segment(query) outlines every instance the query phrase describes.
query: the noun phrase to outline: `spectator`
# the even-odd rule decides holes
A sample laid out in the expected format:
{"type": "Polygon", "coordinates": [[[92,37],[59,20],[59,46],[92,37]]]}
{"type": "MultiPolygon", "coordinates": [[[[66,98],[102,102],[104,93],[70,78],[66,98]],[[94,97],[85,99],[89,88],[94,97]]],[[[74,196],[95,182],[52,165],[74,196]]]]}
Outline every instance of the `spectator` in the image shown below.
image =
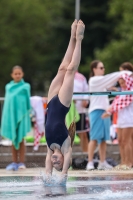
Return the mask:
{"type": "MultiPolygon", "coordinates": [[[[119,71],[125,70],[133,72],[133,67],[132,63],[128,62],[123,62],[125,63],[122,63],[119,69],[121,70],[119,71]]],[[[133,136],[132,137],[132,155],[133,153],[133,136]]],[[[132,168],[133,166],[133,155],[132,157],[132,168]]],[[[133,135],[133,133],[131,134],[133,135]]]]}
{"type": "MultiPolygon", "coordinates": [[[[88,97],[84,95],[74,95],[73,98],[78,112],[80,116],[80,120],[76,123],[76,132],[80,138],[80,144],[83,152],[87,152],[88,150],[88,142],[89,142],[88,138],[89,124],[87,119],[86,121],[87,115],[86,117],[87,109],[87,108],[89,104],[88,97]]],[[[75,74],[74,81],[74,92],[88,92],[88,86],[87,81],[83,74],[82,74],[77,71],[75,74]]]]}
{"type": "MultiPolygon", "coordinates": [[[[129,98],[129,95],[125,95],[127,96],[117,96],[114,101],[112,105],[113,107],[112,108],[115,112],[111,113],[114,114],[117,112],[118,112],[118,119],[117,128],[119,147],[120,149],[121,161],[120,165],[116,166],[117,169],[128,169],[133,166],[133,160],[132,156],[133,148],[133,136],[132,138],[133,132],[133,124],[129,121],[133,119],[132,105],[132,101],[129,101],[127,102],[127,98],[129,98]],[[122,119],[125,119],[122,125],[122,119]],[[117,107],[115,107],[113,106],[116,105],[117,103],[117,107]],[[121,104],[120,108],[118,105],[121,104]],[[125,100],[127,103],[125,105],[125,100]],[[127,117],[128,114],[128,119],[127,117]],[[126,135],[125,133],[126,131],[126,135]],[[129,143],[128,141],[129,139],[129,143]],[[127,156],[126,154],[127,152],[127,156]],[[127,112],[129,113],[126,113],[127,112]]],[[[120,87],[122,82],[126,83],[124,89],[122,86],[121,89],[122,91],[127,90],[133,90],[132,85],[133,87],[133,79],[132,77],[122,76],[120,80],[119,79],[120,87]],[[129,78],[131,83],[130,86],[128,81],[127,83],[127,78],[129,78]],[[122,80],[123,79],[125,80],[122,80]]],[[[120,71],[124,70],[133,72],[133,65],[129,62],[124,62],[119,66],[120,71]]],[[[116,86],[115,91],[118,91],[116,86]]],[[[102,116],[104,117],[107,115],[105,114],[102,116]]],[[[130,97],[132,97],[131,94],[130,97]]]]}
{"type": "Polygon", "coordinates": [[[132,63],[128,62],[125,62],[121,64],[119,68],[120,71],[123,71],[124,70],[133,72],[133,67],[132,63]]]}
{"type": "MultiPolygon", "coordinates": [[[[98,167],[98,169],[105,169],[105,168],[109,169],[113,168],[106,161],[106,141],[110,139],[110,118],[106,119],[102,119],[102,115],[109,106],[109,101],[107,96],[91,96],[90,99],[89,113],[90,127],[90,137],[89,148],[88,153],[89,161],[87,165],[87,170],[91,170],[94,169],[93,159],[94,153],[95,148],[97,143],[99,144],[99,149],[100,161],[98,167]]],[[[105,91],[112,86],[117,82],[121,75],[125,73],[125,71],[112,73],[104,76],[105,70],[103,63],[100,61],[96,60],[91,63],[90,68],[91,66],[91,74],[89,82],[89,91],[92,92],[99,92],[97,91],[103,92],[105,91]]],[[[129,76],[132,72],[128,72],[129,76]]]]}
{"type": "Polygon", "coordinates": [[[5,100],[3,110],[1,128],[1,132],[2,136],[11,140],[12,142],[12,161],[14,161],[5,168],[8,170],[17,170],[21,168],[22,169],[26,168],[25,164],[24,163],[25,155],[25,151],[24,138],[26,135],[31,129],[30,116],[29,111],[30,113],[30,85],[23,80],[23,71],[21,67],[19,66],[14,66],[12,70],[11,76],[13,80],[14,81],[12,81],[6,85],[6,89],[5,100]]]}

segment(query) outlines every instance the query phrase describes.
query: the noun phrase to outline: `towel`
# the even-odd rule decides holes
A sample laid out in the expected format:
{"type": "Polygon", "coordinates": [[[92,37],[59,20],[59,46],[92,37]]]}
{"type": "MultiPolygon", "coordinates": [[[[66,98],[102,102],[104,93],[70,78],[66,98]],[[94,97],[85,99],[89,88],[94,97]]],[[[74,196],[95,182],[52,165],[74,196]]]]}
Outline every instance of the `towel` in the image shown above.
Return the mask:
{"type": "Polygon", "coordinates": [[[34,96],[30,97],[30,99],[31,105],[35,112],[35,118],[36,124],[38,128],[39,133],[40,133],[44,132],[44,128],[45,116],[43,104],[43,98],[38,96],[34,96]]]}
{"type": "Polygon", "coordinates": [[[31,106],[30,105],[30,86],[27,82],[26,84],[23,79],[21,81],[17,83],[13,81],[12,81],[6,85],[6,92],[3,110],[2,116],[1,127],[1,134],[2,136],[11,140],[15,148],[15,149],[19,149],[19,145],[20,143],[29,131],[31,130],[30,113],[31,106]]]}

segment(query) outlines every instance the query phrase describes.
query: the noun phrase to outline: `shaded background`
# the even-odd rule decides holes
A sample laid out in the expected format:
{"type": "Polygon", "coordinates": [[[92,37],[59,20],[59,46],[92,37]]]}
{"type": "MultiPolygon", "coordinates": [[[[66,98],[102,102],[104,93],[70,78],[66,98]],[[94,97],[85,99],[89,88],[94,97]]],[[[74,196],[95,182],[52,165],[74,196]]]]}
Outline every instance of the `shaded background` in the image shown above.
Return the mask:
{"type": "MultiPolygon", "coordinates": [[[[66,50],[70,35],[70,26],[75,17],[75,0],[30,0],[0,0],[0,96],[4,96],[4,90],[5,84],[11,80],[10,76],[11,70],[14,65],[20,65],[24,69],[25,75],[25,80],[31,84],[32,91],[32,95],[41,95],[46,96],[49,85],[56,72],[66,50]]],[[[89,63],[94,59],[99,59],[104,62],[106,69],[106,73],[116,71],[121,63],[127,61],[133,62],[133,19],[132,15],[133,11],[133,1],[131,0],[122,1],[118,0],[80,0],[80,16],[86,26],[85,35],[82,46],[82,57],[79,71],[83,73],[88,80],[89,74],[89,63]]]]}

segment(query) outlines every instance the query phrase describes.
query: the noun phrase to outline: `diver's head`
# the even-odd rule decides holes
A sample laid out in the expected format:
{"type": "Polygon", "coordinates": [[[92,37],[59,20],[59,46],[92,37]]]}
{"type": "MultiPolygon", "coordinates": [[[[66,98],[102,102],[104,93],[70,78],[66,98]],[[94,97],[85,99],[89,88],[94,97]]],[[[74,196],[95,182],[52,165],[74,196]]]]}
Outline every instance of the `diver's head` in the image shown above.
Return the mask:
{"type": "MultiPolygon", "coordinates": [[[[54,168],[58,171],[62,171],[63,167],[64,159],[64,157],[61,152],[55,151],[57,152],[54,152],[51,158],[51,161],[54,168]]],[[[72,160],[70,157],[70,162],[68,168],[69,169],[72,164],[72,160]]]]}
{"type": "Polygon", "coordinates": [[[55,151],[51,157],[51,161],[54,168],[58,171],[62,171],[64,159],[64,157],[60,151],[55,151]]]}

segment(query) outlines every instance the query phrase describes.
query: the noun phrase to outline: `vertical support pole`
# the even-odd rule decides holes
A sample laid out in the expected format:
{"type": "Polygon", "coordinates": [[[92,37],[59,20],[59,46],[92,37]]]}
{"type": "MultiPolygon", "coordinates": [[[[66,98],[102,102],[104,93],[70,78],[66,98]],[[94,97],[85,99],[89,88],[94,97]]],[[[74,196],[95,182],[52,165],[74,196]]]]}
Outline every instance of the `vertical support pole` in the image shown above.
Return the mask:
{"type": "Polygon", "coordinates": [[[75,0],[75,19],[79,20],[80,18],[80,0],[75,0]]]}

